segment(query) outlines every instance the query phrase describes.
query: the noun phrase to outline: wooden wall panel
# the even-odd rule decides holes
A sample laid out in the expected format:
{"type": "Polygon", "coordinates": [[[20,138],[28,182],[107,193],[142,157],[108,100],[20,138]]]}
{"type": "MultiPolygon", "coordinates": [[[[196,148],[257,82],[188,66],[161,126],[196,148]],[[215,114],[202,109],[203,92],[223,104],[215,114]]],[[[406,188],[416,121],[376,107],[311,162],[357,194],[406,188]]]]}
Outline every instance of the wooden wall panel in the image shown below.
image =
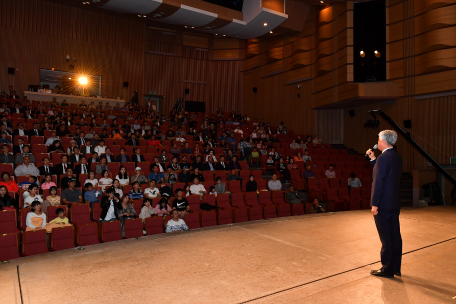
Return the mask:
{"type": "Polygon", "coordinates": [[[71,61],[77,71],[82,71],[90,74],[101,75],[102,81],[102,95],[112,98],[130,99],[134,95],[134,90],[143,91],[144,55],[144,24],[126,19],[104,14],[40,0],[6,0],[0,2],[1,19],[0,34],[2,38],[2,51],[0,63],[0,83],[5,87],[1,90],[6,90],[8,85],[13,85],[20,96],[30,85],[39,83],[39,72],[40,68],[69,71],[69,64],[65,59],[66,55],[76,58],[76,62],[71,61]],[[19,70],[13,75],[7,75],[7,67],[13,67],[19,70]],[[122,87],[124,80],[129,82],[129,88],[122,87]]]}

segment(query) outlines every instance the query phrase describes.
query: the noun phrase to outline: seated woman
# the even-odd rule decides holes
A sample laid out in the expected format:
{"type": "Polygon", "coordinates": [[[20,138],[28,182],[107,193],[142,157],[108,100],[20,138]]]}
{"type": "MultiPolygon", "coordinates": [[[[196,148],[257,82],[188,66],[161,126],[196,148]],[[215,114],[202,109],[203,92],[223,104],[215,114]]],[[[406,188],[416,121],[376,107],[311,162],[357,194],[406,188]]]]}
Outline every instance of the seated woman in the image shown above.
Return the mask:
{"type": "Polygon", "coordinates": [[[125,220],[134,219],[136,216],[136,212],[132,205],[130,204],[130,200],[129,195],[123,195],[121,199],[120,205],[118,207],[118,212],[117,210],[118,217],[121,222],[121,227],[122,237],[125,237],[125,220]]]}
{"type": "Polygon", "coordinates": [[[84,185],[88,183],[91,183],[92,184],[94,188],[98,187],[98,180],[97,180],[94,172],[92,171],[90,171],[88,175],[88,180],[87,178],[84,182],[84,185]]]}
{"type": "Polygon", "coordinates": [[[43,211],[46,212],[48,206],[58,206],[62,204],[61,201],[61,197],[57,195],[57,187],[55,186],[53,186],[49,188],[49,194],[42,203],[43,211]]]}
{"type": "Polygon", "coordinates": [[[173,210],[172,213],[172,219],[168,221],[167,225],[166,226],[166,233],[169,233],[179,231],[189,231],[189,229],[184,220],[179,218],[179,214],[177,210],[173,210]]]}
{"type": "Polygon", "coordinates": [[[28,213],[26,219],[26,231],[36,230],[40,229],[44,229],[46,225],[46,214],[43,212],[41,203],[38,201],[34,201],[31,205],[31,212],[28,213]]]}
{"type": "Polygon", "coordinates": [[[71,140],[70,143],[70,145],[67,150],[67,155],[70,155],[76,152],[73,150],[76,148],[78,148],[77,142],[75,140],[71,140]]]}
{"type": "Polygon", "coordinates": [[[285,179],[285,183],[289,183],[290,179],[290,174],[289,170],[288,170],[283,158],[280,158],[276,168],[284,178],[285,179]]]}
{"type": "Polygon", "coordinates": [[[61,142],[59,140],[55,140],[49,147],[48,149],[48,153],[52,154],[53,153],[64,153],[63,147],[61,146],[61,142]]]}
{"type": "Polygon", "coordinates": [[[16,208],[17,210],[18,206],[16,200],[8,194],[8,190],[7,187],[2,185],[1,187],[0,185],[0,211],[4,209],[2,208],[16,208]]]}
{"type": "Polygon", "coordinates": [[[31,206],[33,202],[39,202],[41,208],[41,203],[44,201],[38,193],[39,188],[38,187],[36,184],[31,184],[28,189],[28,192],[24,192],[23,194],[24,200],[24,208],[32,207],[31,206]]]}
{"type": "Polygon", "coordinates": [[[231,192],[226,191],[225,184],[222,180],[221,177],[217,177],[215,186],[214,186],[217,193],[218,194],[223,194],[227,193],[229,194],[231,192]]]}
{"type": "Polygon", "coordinates": [[[113,129],[111,132],[111,134],[110,138],[114,139],[112,140],[120,139],[123,137],[115,130],[117,129],[113,129]]]}
{"type": "Polygon", "coordinates": [[[107,187],[111,187],[113,183],[113,181],[109,176],[109,171],[105,170],[102,173],[102,178],[100,178],[99,182],[99,186],[103,187],[102,188],[102,191],[105,192],[105,190],[107,187]]]}
{"type": "Polygon", "coordinates": [[[130,190],[130,191],[129,195],[131,200],[134,200],[143,199],[144,195],[141,189],[140,190],[140,186],[139,182],[135,181],[137,182],[133,182],[132,187],[134,189],[130,190]]]}
{"type": "Polygon", "coordinates": [[[115,193],[119,195],[119,197],[123,197],[124,193],[123,195],[123,189],[122,191],[121,186],[119,180],[115,179],[113,182],[112,187],[114,189],[115,193]]]}
{"type": "Polygon", "coordinates": [[[120,166],[119,172],[116,178],[120,183],[121,186],[123,187],[127,185],[129,185],[129,177],[124,166],[120,166]]]}
{"type": "Polygon", "coordinates": [[[50,189],[52,187],[56,187],[56,185],[52,180],[52,175],[50,174],[46,174],[42,182],[41,187],[42,190],[50,189]]]}
{"type": "Polygon", "coordinates": [[[294,169],[298,169],[298,167],[294,161],[294,159],[289,159],[289,161],[287,165],[287,169],[290,171],[294,169]]]}
{"type": "Polygon", "coordinates": [[[159,203],[155,206],[154,211],[156,215],[161,216],[169,215],[172,210],[170,206],[168,204],[168,199],[166,198],[162,198],[159,203]]]}
{"type": "Polygon", "coordinates": [[[155,214],[155,210],[152,206],[151,200],[149,199],[144,199],[143,203],[141,207],[141,211],[139,215],[139,218],[141,218],[143,223],[145,223],[147,218],[153,217],[151,216],[155,214]]]}
{"type": "Polygon", "coordinates": [[[293,157],[294,162],[303,161],[301,152],[298,152],[294,157],[294,159],[293,157]]]}
{"type": "Polygon", "coordinates": [[[15,181],[14,180],[10,180],[10,174],[7,172],[3,172],[1,176],[2,176],[2,181],[0,182],[0,186],[4,186],[6,187],[8,192],[13,192],[18,193],[19,189],[19,187],[15,181]]]}
{"type": "Polygon", "coordinates": [[[252,175],[249,176],[249,180],[246,184],[246,192],[255,192],[259,189],[257,187],[257,183],[254,179],[254,176],[252,175]]]}

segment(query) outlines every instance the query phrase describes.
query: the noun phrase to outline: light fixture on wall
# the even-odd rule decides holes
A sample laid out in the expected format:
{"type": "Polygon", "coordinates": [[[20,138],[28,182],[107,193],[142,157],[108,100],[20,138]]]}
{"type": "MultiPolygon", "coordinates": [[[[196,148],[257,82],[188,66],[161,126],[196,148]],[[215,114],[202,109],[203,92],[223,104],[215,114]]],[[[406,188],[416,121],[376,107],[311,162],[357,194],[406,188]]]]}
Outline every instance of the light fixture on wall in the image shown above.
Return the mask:
{"type": "Polygon", "coordinates": [[[360,55],[363,59],[365,57],[365,53],[362,49],[360,52],[360,55]]]}
{"type": "Polygon", "coordinates": [[[274,32],[272,31],[268,32],[272,34],[274,32]]]}
{"type": "Polygon", "coordinates": [[[376,50],[374,52],[376,58],[380,58],[381,57],[381,53],[376,50]]]}
{"type": "Polygon", "coordinates": [[[266,26],[269,24],[265,23],[262,25],[266,26]]]}

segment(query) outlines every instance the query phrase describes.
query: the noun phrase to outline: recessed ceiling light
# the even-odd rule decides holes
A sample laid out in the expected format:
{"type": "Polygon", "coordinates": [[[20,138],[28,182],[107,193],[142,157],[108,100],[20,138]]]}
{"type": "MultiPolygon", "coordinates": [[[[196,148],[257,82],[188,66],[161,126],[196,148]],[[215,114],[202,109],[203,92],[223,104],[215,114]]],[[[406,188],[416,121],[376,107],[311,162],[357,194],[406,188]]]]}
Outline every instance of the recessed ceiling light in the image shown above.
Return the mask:
{"type": "Polygon", "coordinates": [[[373,52],[376,54],[379,52],[376,50],[373,52]]]}
{"type": "Polygon", "coordinates": [[[267,26],[267,23],[264,23],[264,26],[267,26]]]}
{"type": "Polygon", "coordinates": [[[146,16],[147,15],[143,15],[144,19],[146,16]]]}
{"type": "Polygon", "coordinates": [[[324,3],[324,1],[320,1],[320,3],[324,3]]]}
{"type": "Polygon", "coordinates": [[[193,29],[195,27],[190,27],[193,29]]]}
{"type": "Polygon", "coordinates": [[[187,26],[183,26],[186,28],[187,28],[187,26]]]}
{"type": "Polygon", "coordinates": [[[227,35],[222,35],[225,37],[227,35]]]}
{"type": "Polygon", "coordinates": [[[268,32],[272,34],[274,32],[272,31],[268,32]]]}
{"type": "Polygon", "coordinates": [[[219,34],[214,34],[217,35],[219,34]]]}

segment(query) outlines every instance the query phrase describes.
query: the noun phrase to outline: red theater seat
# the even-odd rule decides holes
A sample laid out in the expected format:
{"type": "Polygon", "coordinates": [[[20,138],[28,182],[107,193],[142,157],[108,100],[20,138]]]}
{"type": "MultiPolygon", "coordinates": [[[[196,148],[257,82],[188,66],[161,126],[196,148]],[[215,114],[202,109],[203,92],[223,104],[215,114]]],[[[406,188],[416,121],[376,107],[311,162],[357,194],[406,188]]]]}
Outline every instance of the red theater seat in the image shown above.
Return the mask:
{"type": "Polygon", "coordinates": [[[102,203],[94,203],[93,206],[92,213],[92,217],[93,221],[99,222],[100,216],[102,212],[102,210],[100,204],[102,203]]]}
{"type": "Polygon", "coordinates": [[[216,212],[214,211],[210,211],[206,212],[203,212],[201,215],[201,226],[203,227],[216,226],[217,224],[217,219],[216,212]]]}
{"type": "Polygon", "coordinates": [[[50,237],[50,249],[51,251],[55,251],[73,248],[75,247],[74,240],[74,228],[69,226],[64,226],[66,227],[61,227],[53,228],[50,237]]]}
{"type": "Polygon", "coordinates": [[[361,208],[361,201],[356,199],[353,199],[350,197],[348,189],[340,189],[338,190],[339,198],[343,200],[344,200],[348,203],[347,206],[348,208],[349,206],[349,210],[360,210],[361,208]]]}
{"type": "Polygon", "coordinates": [[[278,206],[277,207],[277,213],[279,217],[284,217],[291,216],[291,208],[290,204],[285,204],[285,203],[278,206]]]}
{"type": "Polygon", "coordinates": [[[185,215],[184,220],[187,225],[189,229],[196,229],[201,227],[200,218],[200,213],[196,213],[192,212],[194,213],[189,213],[185,215]]]}
{"type": "Polygon", "coordinates": [[[342,211],[346,210],[346,201],[339,198],[338,194],[338,190],[334,189],[329,189],[327,192],[328,207],[328,211],[331,212],[342,211]]]}
{"type": "Polygon", "coordinates": [[[101,238],[101,242],[109,242],[113,241],[122,240],[121,229],[121,225],[120,221],[114,221],[112,222],[102,222],[100,231],[101,235],[100,240],[101,238]]]}
{"type": "Polygon", "coordinates": [[[226,210],[231,210],[236,209],[232,207],[230,203],[230,195],[228,194],[220,194],[218,195],[217,196],[217,206],[222,208],[226,210]]]}
{"type": "Polygon", "coordinates": [[[92,222],[90,218],[90,208],[89,204],[72,204],[71,207],[71,222],[75,225],[83,225],[92,222]]]}
{"type": "Polygon", "coordinates": [[[85,246],[89,245],[98,244],[99,243],[98,230],[98,224],[96,223],[93,222],[77,226],[76,229],[76,242],[77,246],[85,246]]]}
{"type": "Polygon", "coordinates": [[[229,191],[232,193],[242,192],[241,187],[240,181],[239,180],[235,180],[233,181],[229,181],[228,183],[229,191]]]}
{"type": "Polygon", "coordinates": [[[125,220],[124,224],[125,232],[125,238],[134,238],[143,236],[143,228],[142,219],[138,218],[139,219],[135,219],[125,220]]]}
{"type": "Polygon", "coordinates": [[[20,258],[18,244],[18,239],[16,235],[17,234],[0,234],[0,261],[6,261],[18,258],[20,258]]]}
{"type": "Polygon", "coordinates": [[[265,206],[264,209],[264,219],[276,218],[277,216],[277,208],[274,204],[273,206],[265,206]]]}
{"type": "Polygon", "coordinates": [[[306,180],[302,178],[300,174],[300,170],[291,170],[290,172],[291,178],[291,182],[293,186],[294,186],[296,190],[301,191],[307,190],[307,184],[306,180]]]}
{"type": "Polygon", "coordinates": [[[361,190],[362,188],[357,187],[355,188],[350,188],[350,198],[353,199],[357,200],[361,202],[361,209],[370,209],[370,200],[362,198],[361,194],[361,190]]]}
{"type": "Polygon", "coordinates": [[[218,210],[217,213],[217,221],[218,225],[232,224],[233,222],[233,211],[231,210],[218,210]]]}
{"type": "MultiPolygon", "coordinates": [[[[272,191],[260,191],[259,194],[259,204],[265,206],[272,206],[274,205],[271,199],[271,192],[274,192],[272,191]]],[[[283,192],[279,191],[282,195],[283,195],[283,192]]]]}
{"type": "Polygon", "coordinates": [[[0,235],[3,234],[19,234],[20,231],[17,227],[17,221],[16,210],[3,210],[1,211],[0,212],[0,235]]]}
{"type": "Polygon", "coordinates": [[[22,247],[21,256],[28,256],[40,254],[49,252],[47,245],[47,234],[45,229],[39,229],[41,230],[29,231],[25,231],[22,235],[22,247]]]}
{"type": "Polygon", "coordinates": [[[147,218],[145,224],[146,235],[151,235],[164,233],[163,225],[164,225],[162,217],[149,217],[151,218],[147,218]]]}

